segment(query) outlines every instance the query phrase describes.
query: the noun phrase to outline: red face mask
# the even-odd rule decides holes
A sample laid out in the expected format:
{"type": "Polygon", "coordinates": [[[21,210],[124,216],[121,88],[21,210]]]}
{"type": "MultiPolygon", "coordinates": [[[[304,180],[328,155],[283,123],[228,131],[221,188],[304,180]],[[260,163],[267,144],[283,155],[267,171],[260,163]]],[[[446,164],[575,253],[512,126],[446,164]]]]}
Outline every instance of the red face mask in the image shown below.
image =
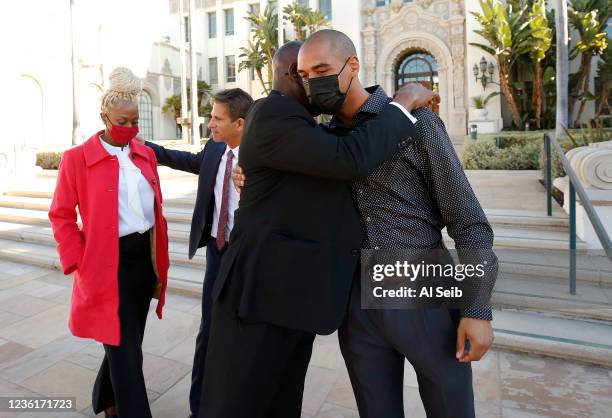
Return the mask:
{"type": "Polygon", "coordinates": [[[124,146],[128,144],[130,140],[134,138],[138,134],[139,130],[138,125],[133,125],[130,127],[115,125],[111,123],[109,118],[107,117],[108,122],[111,124],[110,135],[113,140],[121,146],[124,146]]]}

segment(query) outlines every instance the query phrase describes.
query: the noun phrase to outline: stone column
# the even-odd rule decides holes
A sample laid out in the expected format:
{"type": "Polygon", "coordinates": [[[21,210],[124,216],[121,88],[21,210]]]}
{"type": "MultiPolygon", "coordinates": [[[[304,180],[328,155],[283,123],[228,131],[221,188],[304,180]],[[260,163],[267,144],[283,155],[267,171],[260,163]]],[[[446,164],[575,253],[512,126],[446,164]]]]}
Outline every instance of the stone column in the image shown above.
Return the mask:
{"type": "Polygon", "coordinates": [[[365,86],[369,86],[382,82],[376,78],[376,29],[373,15],[376,9],[374,1],[369,0],[364,3],[363,12],[365,16],[364,27],[362,31],[363,41],[363,61],[364,71],[363,82],[365,86]]]}

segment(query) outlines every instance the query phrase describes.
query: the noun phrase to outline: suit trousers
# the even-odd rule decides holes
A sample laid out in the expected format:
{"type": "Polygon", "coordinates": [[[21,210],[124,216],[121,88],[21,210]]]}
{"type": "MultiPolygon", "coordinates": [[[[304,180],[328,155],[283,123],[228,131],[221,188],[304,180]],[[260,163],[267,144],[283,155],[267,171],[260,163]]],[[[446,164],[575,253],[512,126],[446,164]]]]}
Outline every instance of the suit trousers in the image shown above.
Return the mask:
{"type": "Polygon", "coordinates": [[[196,418],[198,415],[201,398],[204,373],[206,362],[206,355],[210,331],[210,327],[212,312],[212,292],[216,280],[223,255],[227,246],[220,250],[217,248],[216,239],[212,237],[207,241],[206,252],[206,259],[207,265],[203,285],[202,308],[202,316],[199,331],[197,336],[193,364],[191,388],[189,398],[191,414],[196,418]]]}
{"type": "Polygon", "coordinates": [[[428,418],[475,418],[471,364],[456,361],[456,338],[459,319],[458,311],[445,309],[361,309],[360,279],[356,279],[352,291],[348,314],[339,331],[339,343],[351,380],[361,418],[404,418],[403,394],[404,360],[408,360],[415,369],[421,398],[428,418]]]}
{"type": "Polygon", "coordinates": [[[93,410],[97,414],[114,405],[120,418],[150,418],[151,414],[147,396],[142,367],[143,361],[142,344],[147,316],[157,280],[153,268],[148,233],[141,234],[135,233],[119,238],[119,265],[118,274],[119,296],[119,310],[121,339],[120,346],[104,345],[105,354],[93,388],[92,398],[93,410]]]}
{"type": "Polygon", "coordinates": [[[213,305],[211,330],[201,403],[198,418],[300,418],[305,377],[311,355],[315,334],[261,322],[247,321],[238,316],[240,286],[229,280],[226,284],[220,297],[213,305]]]}

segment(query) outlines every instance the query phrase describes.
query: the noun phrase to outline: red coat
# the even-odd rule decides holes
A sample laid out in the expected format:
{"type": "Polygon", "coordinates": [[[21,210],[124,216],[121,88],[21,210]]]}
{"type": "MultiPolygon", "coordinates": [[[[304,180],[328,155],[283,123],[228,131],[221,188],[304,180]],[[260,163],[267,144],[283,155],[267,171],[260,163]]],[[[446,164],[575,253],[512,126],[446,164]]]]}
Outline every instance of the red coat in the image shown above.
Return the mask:
{"type": "MultiPolygon", "coordinates": [[[[75,272],[69,323],[69,328],[75,336],[94,339],[109,345],[120,345],[119,298],[118,281],[119,239],[118,200],[119,166],[117,158],[108,154],[99,141],[100,131],[83,144],[64,152],[60,165],[58,179],[49,214],[64,274],[75,272]],[[82,230],[77,225],[77,205],[82,221],[82,230]]],[[[151,149],[136,140],[131,140],[130,145],[133,161],[154,190],[155,202],[155,226],[152,230],[151,241],[153,265],[158,277],[156,295],[159,299],[156,312],[161,320],[167,284],[167,273],[169,265],[167,224],[162,211],[162,197],[155,154],[151,149]]]]}

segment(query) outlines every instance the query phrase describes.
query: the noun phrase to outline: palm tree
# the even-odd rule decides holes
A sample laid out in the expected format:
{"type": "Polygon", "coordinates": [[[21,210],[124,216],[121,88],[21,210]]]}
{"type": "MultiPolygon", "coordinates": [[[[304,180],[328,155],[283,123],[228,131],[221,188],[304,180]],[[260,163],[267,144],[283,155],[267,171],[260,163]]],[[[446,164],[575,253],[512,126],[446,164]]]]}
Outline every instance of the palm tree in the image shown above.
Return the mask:
{"type": "Polygon", "coordinates": [[[250,69],[256,73],[261,84],[265,94],[269,94],[269,86],[264,81],[262,71],[266,64],[266,60],[259,42],[254,43],[249,40],[247,47],[241,47],[240,49],[242,53],[238,56],[242,59],[238,67],[238,71],[246,70],[250,69]]]}
{"type": "Polygon", "coordinates": [[[576,99],[580,100],[580,106],[574,124],[578,124],[587,101],[595,98],[589,91],[590,83],[590,75],[592,60],[594,56],[601,55],[607,47],[607,42],[605,29],[607,25],[607,21],[610,14],[610,7],[609,0],[570,0],[570,10],[568,11],[569,21],[574,29],[579,33],[580,39],[572,49],[570,53],[570,60],[580,55],[580,67],[573,84],[572,100],[570,103],[570,115],[572,111],[576,99]]]}
{"type": "Polygon", "coordinates": [[[324,14],[319,10],[310,10],[306,15],[304,20],[307,28],[307,35],[309,36],[324,26],[329,25],[330,21],[326,20],[324,14]]]}
{"type": "Polygon", "coordinates": [[[610,113],[610,105],[608,101],[612,92],[612,48],[608,47],[601,56],[601,60],[598,64],[598,76],[602,86],[602,91],[599,100],[599,104],[596,111],[595,118],[599,117],[603,112],[606,107],[610,113]]]}
{"type": "Polygon", "coordinates": [[[520,110],[512,89],[512,78],[513,66],[520,57],[530,52],[530,22],[528,5],[525,1],[509,0],[505,4],[498,0],[479,0],[482,12],[472,12],[482,28],[474,31],[485,39],[490,44],[471,43],[469,44],[480,48],[496,57],[500,80],[500,84],[505,98],[511,113],[514,124],[518,128],[522,127],[520,110]]]}
{"type": "MultiPolygon", "coordinates": [[[[209,116],[211,107],[210,100],[212,89],[212,87],[204,81],[200,80],[197,82],[198,94],[198,114],[202,116],[209,116]]],[[[166,99],[162,108],[162,113],[174,113],[175,117],[180,117],[182,108],[181,95],[174,95],[167,98],[166,99]]],[[[187,95],[190,96],[189,87],[187,89],[187,95]]]]}
{"type": "MultiPolygon", "coordinates": [[[[244,18],[251,23],[251,30],[255,44],[259,44],[257,48],[261,51],[264,64],[261,68],[266,67],[268,79],[268,85],[272,85],[273,76],[272,59],[278,47],[278,15],[268,3],[263,14],[259,15],[254,13],[250,13],[244,18]]],[[[242,68],[252,68],[248,66],[242,68]]],[[[264,90],[266,89],[264,85],[264,90]]]]}
{"type": "Polygon", "coordinates": [[[537,129],[541,129],[542,95],[542,67],[541,63],[551,46],[551,39],[552,31],[549,27],[544,0],[536,0],[531,9],[530,15],[530,21],[529,25],[531,30],[529,43],[531,44],[530,53],[529,55],[534,62],[534,72],[533,91],[536,125],[537,129]]]}
{"type": "Polygon", "coordinates": [[[313,10],[309,7],[301,4],[300,2],[296,0],[295,2],[284,7],[283,11],[284,15],[284,19],[292,24],[294,29],[296,40],[303,41],[311,34],[328,23],[323,14],[320,10],[313,10]]]}
{"type": "Polygon", "coordinates": [[[212,109],[211,98],[212,88],[209,84],[202,80],[197,81],[197,86],[198,114],[205,117],[209,117],[212,109]]]}

